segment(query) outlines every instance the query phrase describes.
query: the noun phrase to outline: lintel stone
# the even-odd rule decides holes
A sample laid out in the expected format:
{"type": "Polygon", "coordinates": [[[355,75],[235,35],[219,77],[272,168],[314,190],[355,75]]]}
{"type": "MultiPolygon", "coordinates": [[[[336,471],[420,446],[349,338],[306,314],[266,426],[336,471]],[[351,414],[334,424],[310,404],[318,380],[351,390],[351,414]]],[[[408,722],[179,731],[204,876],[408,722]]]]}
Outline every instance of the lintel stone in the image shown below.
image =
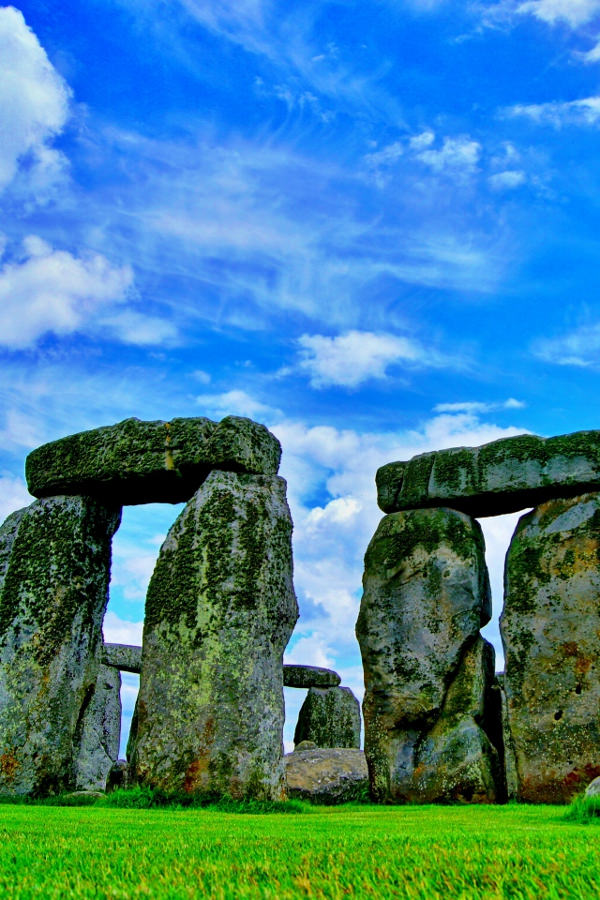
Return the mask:
{"type": "Polygon", "coordinates": [[[189,500],[212,469],[271,475],[277,474],[281,452],[279,442],[264,426],[243,417],[229,416],[217,423],[203,417],[173,419],[169,421],[146,421],[130,418],[116,424],[78,433],[41,446],[28,455],[26,462],[26,477],[30,493],[38,498],[62,494],[82,494],[100,497],[103,501],[129,505],[153,502],[177,503],[189,500]]]}
{"type": "Polygon", "coordinates": [[[285,687],[304,688],[322,688],[335,687],[339,685],[341,681],[339,674],[332,670],[325,668],[313,666],[287,664],[283,666],[283,682],[285,687]]]}
{"type": "Polygon", "coordinates": [[[407,461],[392,462],[380,468],[376,476],[379,507],[387,513],[417,508],[452,507],[477,518],[512,512],[556,498],[575,496],[587,492],[600,490],[600,431],[583,431],[545,439],[534,435],[525,434],[499,440],[475,448],[459,447],[418,455],[407,461]]]}
{"type": "Polygon", "coordinates": [[[141,663],[142,647],[138,646],[115,643],[104,643],[102,661],[104,665],[127,672],[139,674],[141,670],[141,663]]]}

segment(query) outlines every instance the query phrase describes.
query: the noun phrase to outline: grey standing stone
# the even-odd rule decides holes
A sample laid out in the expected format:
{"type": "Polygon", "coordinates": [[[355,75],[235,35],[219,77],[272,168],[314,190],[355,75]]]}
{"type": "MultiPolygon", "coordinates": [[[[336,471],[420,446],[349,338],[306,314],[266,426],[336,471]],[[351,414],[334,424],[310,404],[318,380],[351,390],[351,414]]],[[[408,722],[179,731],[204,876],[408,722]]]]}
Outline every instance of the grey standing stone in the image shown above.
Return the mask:
{"type": "Polygon", "coordinates": [[[293,799],[307,800],[314,803],[329,805],[364,799],[368,796],[369,782],[367,765],[364,753],[360,749],[344,748],[317,748],[308,746],[303,748],[299,747],[284,757],[287,779],[289,797],[293,799]]]}
{"type": "Polygon", "coordinates": [[[301,688],[322,687],[335,687],[339,685],[341,681],[339,674],[330,669],[312,666],[291,664],[285,664],[283,668],[283,678],[285,687],[301,688]]]}
{"type": "Polygon", "coordinates": [[[596,797],[600,796],[600,775],[590,782],[586,788],[584,793],[585,797],[596,797]]]}
{"type": "Polygon", "coordinates": [[[594,777],[600,775],[600,603],[600,495],[590,494],[576,498],[548,501],[520,519],[507,554],[505,573],[505,606],[500,620],[506,660],[505,684],[510,732],[515,750],[519,799],[528,802],[566,802],[581,790],[594,777]]]}
{"type": "Polygon", "coordinates": [[[92,498],[74,496],[45,498],[10,516],[0,530],[0,793],[38,795],[74,788],[74,768],[83,718],[95,688],[102,647],[102,625],[109,583],[111,538],[119,523],[121,510],[107,507],[92,498]]]}
{"type": "Polygon", "coordinates": [[[26,462],[26,474],[29,491],[35,496],[42,497],[59,494],[89,494],[120,505],[159,502],[177,503],[188,500],[213,468],[253,473],[277,474],[282,449],[276,438],[262,425],[244,417],[228,416],[218,424],[206,418],[177,418],[170,421],[141,421],[133,417],[113,425],[75,434],[41,446],[28,455],[26,462]]]}
{"type": "Polygon", "coordinates": [[[293,741],[296,745],[303,741],[314,741],[319,748],[360,748],[360,704],[348,687],[316,688],[312,687],[309,691],[300,710],[293,741]]]}
{"type": "Polygon", "coordinates": [[[573,496],[592,490],[600,490],[600,431],[586,431],[548,438],[531,435],[520,435],[495,441],[476,448],[458,447],[419,455],[406,462],[392,462],[380,468],[376,476],[379,506],[386,512],[426,507],[453,507],[473,516],[484,517],[517,511],[557,497],[573,496]]]}
{"type": "Polygon", "coordinates": [[[105,665],[113,667],[122,671],[139,674],[141,669],[141,660],[142,650],[141,646],[120,644],[116,643],[104,643],[102,660],[105,665]]]}
{"type": "Polygon", "coordinates": [[[284,717],[282,656],[299,613],[292,583],[291,518],[287,504],[285,482],[280,478],[213,471],[173,525],[163,546],[148,590],[135,738],[128,753],[136,781],[169,790],[228,793],[233,796],[280,797],[285,791],[282,755],[282,730],[284,717]]]}
{"type": "Polygon", "coordinates": [[[104,665],[100,665],[94,691],[81,717],[80,734],[76,735],[75,784],[77,790],[105,791],[107,778],[118,757],[121,723],[121,702],[120,698],[121,680],[120,673],[117,669],[104,665]]]}
{"type": "Polygon", "coordinates": [[[361,650],[365,676],[365,695],[363,706],[366,751],[373,799],[413,800],[423,802],[454,799],[494,799],[503,789],[494,782],[499,757],[483,728],[484,699],[493,678],[493,649],[479,637],[479,628],[490,620],[491,603],[482,532],[477,522],[458,511],[440,508],[396,513],[383,518],[365,555],[364,591],[356,631],[361,650]],[[441,776],[436,779],[434,770],[441,767],[441,776]],[[466,768],[461,753],[469,760],[466,768]]]}

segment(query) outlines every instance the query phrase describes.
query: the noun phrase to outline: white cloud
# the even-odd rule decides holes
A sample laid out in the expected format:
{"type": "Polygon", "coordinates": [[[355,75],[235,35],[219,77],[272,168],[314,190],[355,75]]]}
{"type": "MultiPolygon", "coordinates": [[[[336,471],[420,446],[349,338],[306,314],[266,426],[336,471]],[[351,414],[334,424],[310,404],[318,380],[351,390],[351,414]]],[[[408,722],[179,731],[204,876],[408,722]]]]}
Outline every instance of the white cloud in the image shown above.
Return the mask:
{"type": "Polygon", "coordinates": [[[455,174],[461,173],[466,174],[471,174],[476,170],[481,154],[482,148],[480,143],[464,136],[454,138],[450,137],[444,138],[442,147],[438,149],[423,149],[416,153],[416,158],[429,167],[438,174],[445,172],[455,174]]]}
{"type": "Polygon", "coordinates": [[[394,335],[352,330],[335,337],[304,334],[297,340],[300,347],[300,369],[308,373],[311,385],[318,388],[333,385],[355,387],[370,379],[386,377],[388,367],[399,364],[438,367],[449,364],[437,351],[425,349],[414,340],[394,335]]]}
{"type": "Polygon", "coordinates": [[[51,183],[62,176],[67,163],[61,153],[50,146],[53,138],[63,129],[68,117],[70,91],[67,85],[53,67],[35,35],[28,27],[21,12],[12,6],[0,8],[0,67],[2,74],[0,81],[0,122],[2,137],[0,144],[0,190],[6,187],[14,177],[20,162],[27,166],[31,189],[42,194],[51,183]]]}
{"type": "Polygon", "coordinates": [[[443,413],[447,412],[454,413],[465,413],[477,415],[503,409],[521,409],[525,407],[524,403],[514,398],[508,398],[507,400],[498,402],[485,402],[473,401],[446,403],[437,404],[434,408],[435,412],[443,413]]]}
{"type": "Polygon", "coordinates": [[[23,480],[8,473],[0,474],[0,525],[8,515],[17,510],[29,506],[35,499],[29,493],[23,480]]]}
{"type": "Polygon", "coordinates": [[[600,40],[598,40],[596,44],[588,51],[584,52],[576,52],[575,55],[577,57],[587,64],[594,64],[600,62],[600,40]]]}
{"type": "Polygon", "coordinates": [[[256,399],[243,390],[234,389],[218,394],[201,394],[196,397],[196,401],[202,408],[202,413],[218,418],[222,418],[229,415],[243,416],[251,418],[264,418],[271,420],[273,416],[278,414],[278,411],[256,399]]]}
{"type": "Polygon", "coordinates": [[[523,185],[526,181],[526,176],[524,171],[520,170],[505,170],[491,175],[488,180],[491,188],[498,191],[507,190],[511,190],[523,185]]]}
{"type": "Polygon", "coordinates": [[[131,287],[134,275],[128,266],[115,267],[101,254],[83,254],[78,258],[65,251],[54,250],[37,236],[29,236],[23,243],[23,257],[15,262],[7,262],[0,270],[0,345],[16,349],[30,347],[45,333],[64,335],[87,329],[88,323],[102,306],[123,300],[131,287]]]}
{"type": "Polygon", "coordinates": [[[140,646],[142,643],[143,621],[136,622],[124,620],[110,610],[105,615],[103,626],[104,640],[109,643],[121,643],[140,646]]]}
{"type": "Polygon", "coordinates": [[[533,343],[532,348],[534,355],[543,360],[558,365],[580,367],[598,366],[600,362],[600,323],[589,323],[567,334],[562,335],[556,338],[539,339],[533,343]]]}
{"type": "Polygon", "coordinates": [[[524,105],[520,104],[507,108],[505,114],[512,117],[526,117],[539,124],[548,124],[557,128],[567,125],[595,126],[600,122],[600,96],[591,96],[583,99],[564,102],[554,101],[541,104],[524,105]]]}
{"type": "Polygon", "coordinates": [[[520,3],[516,10],[520,14],[530,14],[549,24],[555,24],[563,21],[571,27],[576,28],[589,22],[600,13],[600,0],[527,0],[527,2],[520,3]]]}

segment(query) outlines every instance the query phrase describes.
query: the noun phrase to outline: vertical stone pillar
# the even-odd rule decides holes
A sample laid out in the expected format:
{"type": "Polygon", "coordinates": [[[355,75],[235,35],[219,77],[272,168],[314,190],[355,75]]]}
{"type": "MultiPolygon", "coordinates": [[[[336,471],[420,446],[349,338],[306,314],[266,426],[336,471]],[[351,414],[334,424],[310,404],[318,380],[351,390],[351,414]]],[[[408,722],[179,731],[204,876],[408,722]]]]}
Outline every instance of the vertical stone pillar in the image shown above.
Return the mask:
{"type": "Polygon", "coordinates": [[[165,540],[148,590],[135,737],[130,748],[133,777],[139,782],[175,791],[228,793],[236,797],[280,798],[284,793],[284,768],[282,760],[282,732],[284,716],[282,655],[299,614],[292,582],[291,518],[286,500],[286,482],[276,476],[250,475],[214,470],[184,509],[165,540]]]}
{"type": "Polygon", "coordinates": [[[317,688],[311,687],[300,710],[293,741],[296,745],[305,740],[313,741],[319,748],[359,748],[361,723],[359,702],[348,687],[317,688]]]}
{"type": "Polygon", "coordinates": [[[96,500],[81,496],[60,496],[39,500],[8,517],[0,531],[0,793],[9,794],[42,795],[75,787],[76,746],[87,707],[94,692],[102,648],[102,623],[108,595],[111,539],[120,521],[120,510],[108,508],[96,500]]]}
{"type": "Polygon", "coordinates": [[[365,677],[364,720],[366,753],[373,799],[419,802],[445,800],[490,801],[503,796],[498,753],[488,735],[502,733],[499,720],[495,729],[486,719],[486,705],[494,674],[494,649],[478,635],[480,627],[489,621],[491,604],[482,533],[477,521],[462,513],[442,507],[389,514],[382,520],[366,552],[363,596],[356,631],[362,654],[365,677]]]}
{"type": "Polygon", "coordinates": [[[509,727],[516,758],[517,798],[529,802],[566,802],[600,772],[600,494],[589,494],[574,498],[547,501],[520,519],[506,558],[505,604],[501,619],[501,631],[506,657],[505,686],[509,727]]]}
{"type": "Polygon", "coordinates": [[[76,737],[75,786],[77,790],[104,790],[109,772],[118,758],[121,724],[121,701],[120,697],[121,681],[120,670],[101,663],[93,692],[81,717],[79,733],[76,737]]]}

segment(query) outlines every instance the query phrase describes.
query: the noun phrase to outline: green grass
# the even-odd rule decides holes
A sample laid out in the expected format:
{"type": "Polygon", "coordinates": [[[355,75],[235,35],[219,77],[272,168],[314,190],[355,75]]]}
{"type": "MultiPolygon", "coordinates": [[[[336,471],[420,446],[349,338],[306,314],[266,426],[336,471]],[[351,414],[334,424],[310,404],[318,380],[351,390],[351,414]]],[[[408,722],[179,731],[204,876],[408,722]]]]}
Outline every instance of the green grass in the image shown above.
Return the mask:
{"type": "Polygon", "coordinates": [[[565,808],[508,805],[503,807],[390,807],[356,806],[306,808],[300,816],[269,813],[239,815],[208,809],[124,809],[95,806],[79,808],[4,804],[0,808],[0,898],[196,898],[327,898],[445,898],[513,898],[517,900],[596,897],[600,895],[600,833],[595,827],[565,820],[565,808]]]}

